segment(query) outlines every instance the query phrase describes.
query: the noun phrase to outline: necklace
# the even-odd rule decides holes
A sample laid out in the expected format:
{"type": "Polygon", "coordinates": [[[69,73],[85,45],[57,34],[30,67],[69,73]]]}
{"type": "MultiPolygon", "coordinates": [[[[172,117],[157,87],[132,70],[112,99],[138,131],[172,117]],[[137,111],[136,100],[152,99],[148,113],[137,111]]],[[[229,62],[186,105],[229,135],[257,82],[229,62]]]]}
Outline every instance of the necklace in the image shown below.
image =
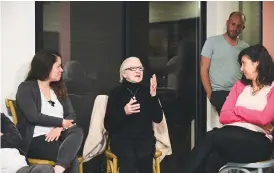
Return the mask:
{"type": "Polygon", "coordinates": [[[131,93],[133,97],[131,98],[134,100],[136,100],[136,97],[135,96],[139,90],[139,88],[135,91],[135,95],[128,87],[127,90],[131,93]]]}
{"type": "Polygon", "coordinates": [[[252,87],[251,88],[252,96],[256,95],[263,87],[264,86],[261,86],[255,89],[252,87]]]}

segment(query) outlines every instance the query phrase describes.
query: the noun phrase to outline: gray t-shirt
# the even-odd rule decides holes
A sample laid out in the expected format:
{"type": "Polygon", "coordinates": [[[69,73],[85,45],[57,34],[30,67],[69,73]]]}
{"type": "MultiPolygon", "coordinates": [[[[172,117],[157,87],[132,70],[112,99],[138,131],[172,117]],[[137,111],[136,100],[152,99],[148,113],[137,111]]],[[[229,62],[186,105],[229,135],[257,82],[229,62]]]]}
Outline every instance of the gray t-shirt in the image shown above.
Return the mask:
{"type": "Polygon", "coordinates": [[[226,40],[225,41],[224,35],[216,35],[218,36],[209,37],[206,41],[204,45],[202,50],[201,55],[211,59],[209,74],[211,85],[213,91],[219,91],[221,90],[226,91],[230,91],[231,87],[233,86],[235,82],[241,78],[242,74],[240,70],[240,66],[238,62],[238,56],[240,52],[240,51],[249,46],[245,41],[239,40],[237,45],[235,46],[230,45],[226,40]]]}

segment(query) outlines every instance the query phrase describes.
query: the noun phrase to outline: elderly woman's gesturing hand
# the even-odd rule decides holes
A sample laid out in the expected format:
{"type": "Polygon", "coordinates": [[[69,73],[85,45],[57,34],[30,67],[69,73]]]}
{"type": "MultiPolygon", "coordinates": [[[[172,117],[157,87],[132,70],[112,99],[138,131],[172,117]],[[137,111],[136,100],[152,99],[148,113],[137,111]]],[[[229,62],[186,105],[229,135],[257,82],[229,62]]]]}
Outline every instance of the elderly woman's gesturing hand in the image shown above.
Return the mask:
{"type": "Polygon", "coordinates": [[[126,104],[124,108],[126,115],[130,115],[134,113],[139,113],[140,111],[140,104],[133,104],[136,103],[137,100],[132,99],[129,101],[130,102],[126,104]]]}
{"type": "Polygon", "coordinates": [[[157,86],[157,81],[155,73],[150,80],[150,93],[153,98],[156,94],[157,86]]]}

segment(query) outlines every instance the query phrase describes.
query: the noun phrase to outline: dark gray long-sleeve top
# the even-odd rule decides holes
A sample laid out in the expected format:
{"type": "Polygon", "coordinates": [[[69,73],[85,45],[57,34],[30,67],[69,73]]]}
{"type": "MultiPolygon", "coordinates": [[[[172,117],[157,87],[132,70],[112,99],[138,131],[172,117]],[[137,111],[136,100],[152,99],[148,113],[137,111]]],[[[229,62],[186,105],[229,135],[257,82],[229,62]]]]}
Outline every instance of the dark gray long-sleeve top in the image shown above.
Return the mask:
{"type": "MultiPolygon", "coordinates": [[[[63,119],[61,118],[51,116],[47,115],[41,113],[41,95],[38,84],[37,80],[26,81],[21,83],[18,88],[16,96],[16,102],[18,117],[18,122],[17,127],[24,141],[24,146],[23,150],[27,153],[30,144],[33,136],[34,128],[37,125],[41,126],[54,127],[62,127],[62,123],[63,119]]],[[[63,107],[64,113],[63,118],[66,119],[74,120],[74,124],[76,121],[76,116],[75,114],[69,98],[67,97],[64,99],[59,99],[59,101],[63,107]]]]}

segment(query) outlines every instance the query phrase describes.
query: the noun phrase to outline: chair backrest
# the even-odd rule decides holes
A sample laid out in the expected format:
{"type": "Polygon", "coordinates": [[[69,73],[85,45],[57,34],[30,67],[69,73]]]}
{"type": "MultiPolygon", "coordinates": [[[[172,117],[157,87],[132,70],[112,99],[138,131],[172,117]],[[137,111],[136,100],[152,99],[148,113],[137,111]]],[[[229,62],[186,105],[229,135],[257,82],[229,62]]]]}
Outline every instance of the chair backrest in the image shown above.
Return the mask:
{"type": "Polygon", "coordinates": [[[79,95],[74,94],[70,94],[68,95],[70,99],[72,105],[76,114],[77,125],[84,129],[85,136],[86,138],[89,129],[89,125],[93,107],[95,99],[97,95],[92,93],[89,94],[79,95]]]}
{"type": "Polygon", "coordinates": [[[104,128],[104,119],[107,102],[107,95],[98,95],[95,100],[94,103],[91,116],[88,134],[88,136],[86,139],[83,152],[84,162],[86,162],[98,155],[104,152],[106,147],[107,147],[107,140],[106,131],[104,128]]]}
{"type": "MultiPolygon", "coordinates": [[[[83,129],[84,133],[84,138],[83,140],[85,141],[88,134],[90,121],[92,113],[92,109],[94,104],[94,101],[96,97],[96,95],[92,93],[88,94],[84,94],[82,95],[70,94],[68,95],[70,99],[72,105],[76,114],[76,116],[77,126],[81,127],[83,129]]],[[[84,145],[84,141],[79,149],[79,153],[82,153],[84,145]]]]}
{"type": "Polygon", "coordinates": [[[10,111],[13,121],[14,124],[17,125],[18,119],[16,109],[16,100],[10,99],[5,99],[5,103],[8,110],[10,111]]]}

